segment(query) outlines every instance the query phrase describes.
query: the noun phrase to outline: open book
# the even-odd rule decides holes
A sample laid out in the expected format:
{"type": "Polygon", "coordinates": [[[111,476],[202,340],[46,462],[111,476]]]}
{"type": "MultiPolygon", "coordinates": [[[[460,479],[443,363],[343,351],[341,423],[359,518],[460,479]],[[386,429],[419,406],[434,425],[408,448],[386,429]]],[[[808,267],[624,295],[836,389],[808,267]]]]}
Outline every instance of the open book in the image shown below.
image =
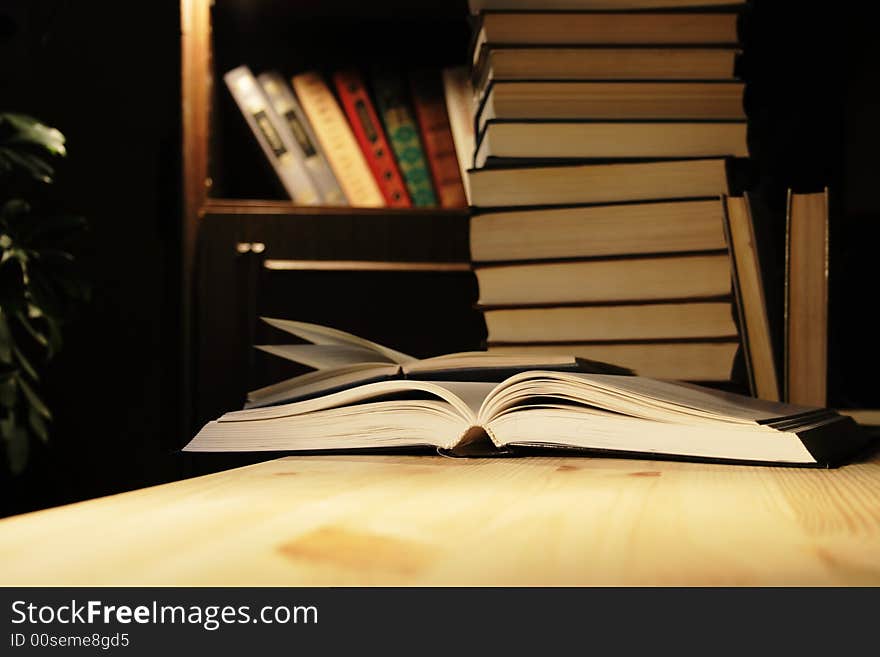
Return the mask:
{"type": "Polygon", "coordinates": [[[481,351],[455,353],[424,359],[419,359],[349,333],[321,325],[282,319],[262,318],[271,326],[307,341],[312,344],[258,345],[259,349],[317,370],[248,393],[246,408],[278,404],[325,394],[372,382],[401,378],[493,381],[498,382],[517,372],[540,369],[619,374],[632,374],[629,370],[604,363],[564,355],[504,354],[481,351]]]}
{"type": "Polygon", "coordinates": [[[392,380],[377,382],[303,401],[231,412],[207,424],[186,447],[185,451],[313,451],[430,447],[465,455],[514,452],[527,448],[559,448],[657,456],[802,465],[835,465],[864,447],[867,439],[850,418],[825,410],[764,401],[694,386],[631,376],[545,371],[517,373],[500,383],[447,381],[392,380]]]}

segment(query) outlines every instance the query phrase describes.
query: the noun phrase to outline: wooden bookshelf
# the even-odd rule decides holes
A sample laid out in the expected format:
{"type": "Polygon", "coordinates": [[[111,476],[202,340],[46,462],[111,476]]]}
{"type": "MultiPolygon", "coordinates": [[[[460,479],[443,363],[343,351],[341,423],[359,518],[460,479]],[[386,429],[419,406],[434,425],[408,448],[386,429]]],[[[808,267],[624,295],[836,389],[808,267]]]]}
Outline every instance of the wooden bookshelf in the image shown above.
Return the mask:
{"type": "MultiPolygon", "coordinates": [[[[275,69],[285,77],[313,68],[326,74],[346,66],[369,70],[373,64],[404,70],[465,64],[469,31],[466,0],[413,2],[385,0],[367,4],[351,0],[181,0],[182,68],[183,227],[182,282],[187,301],[184,305],[185,353],[189,354],[184,381],[193,415],[184,421],[186,431],[241,401],[243,380],[253,384],[252,342],[261,336],[257,314],[285,296],[286,285],[291,299],[303,299],[304,285],[324,286],[336,294],[415,295],[420,285],[434,297],[438,317],[414,320],[412,332],[430,324],[434,330],[406,346],[421,354],[479,346],[482,329],[478,314],[472,308],[476,292],[468,264],[468,210],[297,206],[286,198],[222,82],[223,73],[243,63],[256,72],[275,69]]],[[[387,298],[375,299],[389,317],[385,328],[357,316],[343,329],[373,331],[372,339],[406,339],[403,308],[397,314],[387,298]]],[[[300,320],[339,322],[346,319],[310,295],[309,310],[300,320]]],[[[297,314],[297,301],[292,301],[285,315],[297,314]]],[[[410,300],[424,316],[425,304],[410,300]]],[[[358,305],[360,315],[375,314],[358,305]]]]}

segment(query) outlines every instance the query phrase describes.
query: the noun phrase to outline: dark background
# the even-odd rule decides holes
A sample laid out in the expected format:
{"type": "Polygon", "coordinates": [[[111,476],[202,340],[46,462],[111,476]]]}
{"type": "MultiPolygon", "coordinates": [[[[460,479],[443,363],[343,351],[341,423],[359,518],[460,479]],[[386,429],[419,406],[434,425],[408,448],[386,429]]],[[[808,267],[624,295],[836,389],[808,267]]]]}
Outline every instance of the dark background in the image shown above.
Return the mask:
{"type": "MultiPolygon", "coordinates": [[[[25,474],[0,482],[0,513],[10,514],[184,477],[190,471],[175,452],[189,437],[181,428],[184,397],[180,382],[184,355],[180,347],[181,308],[185,300],[180,284],[181,162],[180,143],[180,15],[177,1],[3,0],[0,4],[0,110],[29,113],[62,130],[68,140],[69,157],[60,163],[56,194],[65,209],[89,218],[90,232],[81,252],[81,263],[94,287],[94,299],[68,331],[65,346],[47,378],[47,396],[56,416],[50,447],[37,447],[25,474]]],[[[880,204],[876,192],[880,143],[875,117],[880,116],[878,49],[868,2],[813,3],[754,0],[745,47],[751,109],[759,148],[758,185],[775,208],[774,230],[780,227],[779,205],[788,185],[800,191],[832,190],[831,404],[850,407],[880,406],[880,393],[870,382],[880,359],[872,308],[877,298],[876,247],[880,231],[880,204]]]]}

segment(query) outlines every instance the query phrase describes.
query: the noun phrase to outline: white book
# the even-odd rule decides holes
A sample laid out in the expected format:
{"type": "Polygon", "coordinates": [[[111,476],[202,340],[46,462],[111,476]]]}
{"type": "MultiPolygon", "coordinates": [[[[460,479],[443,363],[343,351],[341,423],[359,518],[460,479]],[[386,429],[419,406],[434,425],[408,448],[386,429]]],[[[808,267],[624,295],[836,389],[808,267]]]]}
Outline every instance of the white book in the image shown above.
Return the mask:
{"type": "Polygon", "coordinates": [[[267,158],[277,174],[282,184],[294,202],[304,205],[316,205],[321,203],[322,199],[315,183],[307,171],[300,147],[283,130],[284,124],[273,108],[253,74],[247,66],[240,66],[224,74],[224,80],[267,158]]]}
{"type": "Polygon", "coordinates": [[[348,205],[348,201],[330,167],[307,118],[290,87],[278,72],[267,72],[259,75],[258,80],[277,115],[283,119],[284,125],[292,141],[298,146],[307,169],[315,182],[324,203],[328,205],[348,205]]]}
{"type": "Polygon", "coordinates": [[[464,67],[450,67],[442,71],[444,91],[448,116],[457,158],[466,195],[470,204],[470,182],[466,171],[473,166],[475,143],[473,89],[471,85],[468,69],[464,67]]]}

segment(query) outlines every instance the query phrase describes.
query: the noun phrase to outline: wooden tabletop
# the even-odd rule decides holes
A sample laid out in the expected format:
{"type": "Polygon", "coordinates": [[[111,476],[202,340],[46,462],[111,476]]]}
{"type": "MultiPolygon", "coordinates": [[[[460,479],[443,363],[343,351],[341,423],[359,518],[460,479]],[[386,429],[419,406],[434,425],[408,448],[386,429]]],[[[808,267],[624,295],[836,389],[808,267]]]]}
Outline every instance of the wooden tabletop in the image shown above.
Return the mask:
{"type": "Polygon", "coordinates": [[[0,584],[123,585],[880,585],[880,454],[834,471],[598,458],[451,459],[446,457],[345,455],[289,457],[211,475],[20,516],[0,521],[0,584]]]}

